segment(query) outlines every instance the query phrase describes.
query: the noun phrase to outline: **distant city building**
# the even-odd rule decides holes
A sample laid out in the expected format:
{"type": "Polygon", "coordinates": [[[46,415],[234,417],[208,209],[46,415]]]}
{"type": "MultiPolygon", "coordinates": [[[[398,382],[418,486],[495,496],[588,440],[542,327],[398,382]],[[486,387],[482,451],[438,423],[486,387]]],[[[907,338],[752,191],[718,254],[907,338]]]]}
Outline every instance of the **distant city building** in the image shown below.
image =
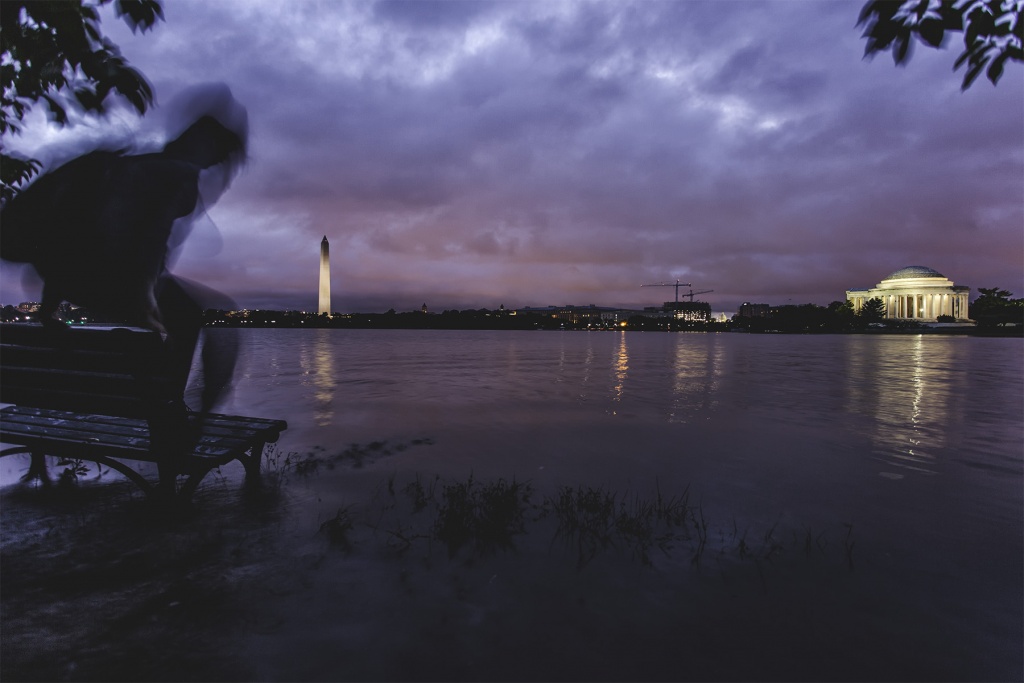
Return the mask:
{"type": "Polygon", "coordinates": [[[583,306],[566,305],[562,306],[526,307],[514,310],[511,315],[534,314],[561,320],[574,325],[593,323],[602,326],[619,326],[625,324],[632,317],[639,316],[665,320],[667,325],[669,319],[679,322],[692,323],[707,323],[712,321],[712,313],[710,304],[703,302],[667,302],[661,306],[645,307],[641,310],[591,305],[583,306]]]}
{"type": "Polygon", "coordinates": [[[768,316],[770,309],[770,305],[762,303],[754,303],[744,302],[740,307],[737,316],[743,318],[764,318],[768,316]]]}
{"type": "Polygon", "coordinates": [[[921,266],[908,266],[891,274],[872,289],[851,289],[846,292],[847,298],[853,305],[855,312],[859,312],[869,299],[878,298],[883,302],[885,317],[889,319],[906,319],[934,321],[941,315],[951,316],[955,319],[967,319],[970,287],[955,286],[953,282],[933,269],[921,266]]]}
{"type": "Polygon", "coordinates": [[[318,314],[331,314],[331,308],[330,276],[329,255],[329,243],[325,234],[322,240],[320,251],[319,290],[318,314]]]}
{"type": "Polygon", "coordinates": [[[592,320],[604,323],[615,323],[626,319],[637,312],[609,307],[601,307],[593,305],[583,306],[567,305],[563,306],[527,307],[516,310],[517,314],[538,314],[563,320],[575,324],[592,320]]]}
{"type": "Polygon", "coordinates": [[[665,302],[663,309],[670,313],[671,317],[677,320],[687,322],[698,322],[705,323],[711,321],[711,307],[709,303],[692,301],[673,302],[665,302]]]}

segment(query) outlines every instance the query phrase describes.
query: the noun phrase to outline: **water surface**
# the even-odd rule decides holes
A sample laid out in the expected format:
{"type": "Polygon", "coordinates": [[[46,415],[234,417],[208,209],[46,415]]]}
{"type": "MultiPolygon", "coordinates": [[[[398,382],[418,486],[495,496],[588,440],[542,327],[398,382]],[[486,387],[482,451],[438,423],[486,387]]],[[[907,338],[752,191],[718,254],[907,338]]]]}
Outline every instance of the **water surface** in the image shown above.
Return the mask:
{"type": "MultiPolygon", "coordinates": [[[[230,565],[232,595],[265,584],[259,603],[246,603],[247,623],[227,639],[244,667],[239,678],[323,680],[386,678],[1019,680],[1022,676],[1024,367],[1021,340],[923,336],[807,336],[723,334],[317,330],[244,330],[244,363],[226,412],[287,419],[289,426],[275,453],[311,456],[331,465],[285,483],[286,506],[258,533],[273,546],[256,553],[242,540],[230,565]],[[647,564],[613,549],[580,567],[542,525],[512,551],[451,556],[427,541],[396,554],[393,530],[357,528],[355,547],[339,553],[316,530],[342,508],[386,511],[389,476],[395,489],[417,479],[464,480],[529,482],[539,498],[579,485],[642,496],[681,491],[709,522],[709,551],[696,561],[693,534],[647,564]]],[[[230,510],[241,469],[228,469],[199,495],[208,516],[230,510]]],[[[31,662],[28,645],[14,656],[31,662]]],[[[17,462],[3,460],[7,477],[17,462]]]]}

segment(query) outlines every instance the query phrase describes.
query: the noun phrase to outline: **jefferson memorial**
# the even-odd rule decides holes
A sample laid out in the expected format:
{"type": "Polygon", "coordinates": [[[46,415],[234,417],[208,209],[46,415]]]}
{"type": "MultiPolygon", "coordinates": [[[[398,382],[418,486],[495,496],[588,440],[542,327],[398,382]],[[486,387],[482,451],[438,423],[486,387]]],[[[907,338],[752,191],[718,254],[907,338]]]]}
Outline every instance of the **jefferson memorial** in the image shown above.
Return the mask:
{"type": "Polygon", "coordinates": [[[943,275],[930,268],[921,266],[908,266],[893,273],[882,280],[875,288],[846,290],[847,300],[852,302],[855,311],[859,312],[867,301],[873,298],[880,298],[884,305],[885,317],[891,319],[911,319],[927,321],[935,321],[939,315],[948,315],[958,320],[967,319],[970,288],[966,286],[957,286],[943,275]]]}

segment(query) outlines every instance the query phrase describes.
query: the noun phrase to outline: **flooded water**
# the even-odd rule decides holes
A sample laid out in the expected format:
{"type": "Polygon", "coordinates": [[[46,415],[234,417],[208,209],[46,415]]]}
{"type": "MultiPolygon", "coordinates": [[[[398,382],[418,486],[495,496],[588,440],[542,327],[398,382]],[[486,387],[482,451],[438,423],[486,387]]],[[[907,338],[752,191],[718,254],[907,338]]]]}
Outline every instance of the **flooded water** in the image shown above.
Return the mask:
{"type": "MultiPolygon", "coordinates": [[[[3,678],[345,680],[385,679],[706,680],[1020,680],[1024,672],[1024,347],[1019,339],[919,336],[321,330],[242,331],[244,362],[226,412],[286,419],[290,426],[267,462],[276,504],[253,512],[239,492],[241,469],[226,468],[200,489],[193,518],[171,525],[141,522],[139,498],[101,480],[82,481],[77,496],[89,505],[45,502],[12,483],[4,487],[3,678]],[[499,549],[468,545],[450,552],[437,532],[452,482],[528,484],[531,500],[522,531],[499,549]],[[663,520],[643,544],[621,524],[592,547],[568,531],[554,510],[564,488],[613,495],[617,508],[675,496],[690,513],[676,530],[663,520]],[[136,559],[133,581],[80,585],[34,614],[28,594],[45,602],[69,576],[108,574],[125,554],[136,559]],[[58,628],[49,621],[106,611],[112,616],[58,628]],[[8,577],[22,565],[39,575],[38,583],[8,577]],[[432,508],[415,505],[417,486],[433,493],[432,508]],[[166,644],[150,665],[133,653],[166,644]]],[[[13,456],[2,460],[4,481],[12,482],[27,464],[13,456]]]]}

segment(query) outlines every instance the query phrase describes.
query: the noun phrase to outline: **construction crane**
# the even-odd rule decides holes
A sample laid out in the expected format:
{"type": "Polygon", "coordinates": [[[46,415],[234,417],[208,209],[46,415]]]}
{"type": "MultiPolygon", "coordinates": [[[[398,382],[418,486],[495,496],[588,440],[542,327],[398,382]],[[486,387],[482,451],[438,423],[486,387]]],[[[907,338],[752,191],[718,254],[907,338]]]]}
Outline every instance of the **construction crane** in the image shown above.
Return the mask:
{"type": "Polygon", "coordinates": [[[690,302],[692,303],[695,295],[713,292],[715,290],[707,290],[693,291],[691,283],[681,283],[677,279],[675,283],[657,283],[641,285],[641,287],[660,286],[670,286],[675,288],[675,302],[679,303],[679,287],[688,287],[690,288],[689,292],[682,295],[685,297],[689,297],[690,302]]]}
{"type": "MultiPolygon", "coordinates": [[[[675,287],[675,302],[678,303],[679,299],[679,287],[692,287],[691,283],[682,283],[677,279],[675,283],[659,283],[647,284],[641,285],[641,287],[660,286],[671,286],[675,287]]],[[[692,300],[692,294],[691,296],[691,302],[692,300]]]]}
{"type": "Polygon", "coordinates": [[[713,292],[715,290],[701,290],[695,292],[691,289],[688,293],[684,293],[683,297],[684,296],[689,296],[691,304],[693,302],[693,298],[695,295],[713,292]]]}

